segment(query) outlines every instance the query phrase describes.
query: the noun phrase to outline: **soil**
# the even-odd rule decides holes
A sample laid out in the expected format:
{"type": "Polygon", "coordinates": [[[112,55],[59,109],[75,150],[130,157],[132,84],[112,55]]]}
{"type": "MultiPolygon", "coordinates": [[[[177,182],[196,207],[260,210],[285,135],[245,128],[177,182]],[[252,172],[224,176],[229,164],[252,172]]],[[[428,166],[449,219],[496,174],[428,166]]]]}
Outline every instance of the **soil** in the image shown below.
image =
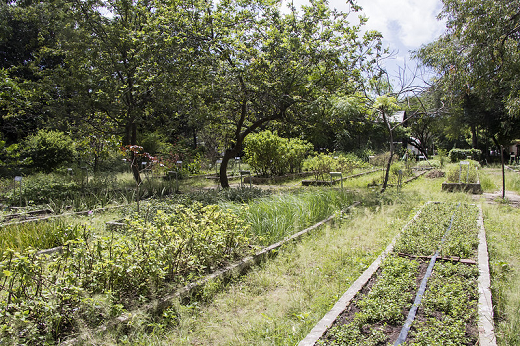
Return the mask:
{"type": "MultiPolygon", "coordinates": [[[[375,283],[382,269],[378,269],[378,271],[373,275],[365,286],[356,295],[345,311],[339,316],[331,327],[342,325],[349,323],[360,310],[357,305],[357,302],[367,294],[375,283]]],[[[394,344],[400,334],[403,324],[402,324],[394,325],[386,324],[384,327],[384,331],[387,337],[385,344],[394,344]]],[[[423,259],[415,259],[420,262],[418,274],[416,280],[416,291],[417,291],[425,275],[430,261],[423,259]]],[[[476,320],[473,323],[469,323],[467,327],[466,334],[468,342],[467,345],[474,345],[474,340],[478,338],[478,329],[476,325],[476,320]]],[[[415,320],[418,321],[425,321],[426,319],[423,309],[419,307],[415,320]]],[[[333,340],[333,336],[326,332],[321,339],[327,346],[327,342],[333,340]]],[[[410,306],[403,310],[403,315],[406,317],[413,302],[410,302],[410,306]]],[[[378,328],[382,325],[375,324],[374,327],[378,328]]]]}
{"type": "Polygon", "coordinates": [[[445,176],[445,173],[443,171],[437,170],[433,170],[424,175],[428,178],[432,178],[431,179],[443,177],[445,176]]]}

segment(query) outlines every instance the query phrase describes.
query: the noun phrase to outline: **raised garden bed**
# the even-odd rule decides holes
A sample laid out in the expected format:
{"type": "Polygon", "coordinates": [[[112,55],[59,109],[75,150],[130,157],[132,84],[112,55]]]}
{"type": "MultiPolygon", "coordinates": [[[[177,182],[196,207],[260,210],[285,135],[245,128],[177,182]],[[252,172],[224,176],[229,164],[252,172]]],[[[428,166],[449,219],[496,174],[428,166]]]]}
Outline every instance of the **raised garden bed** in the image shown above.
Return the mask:
{"type": "Polygon", "coordinates": [[[480,183],[451,183],[445,182],[443,183],[442,184],[442,191],[449,192],[466,192],[474,194],[482,194],[483,192],[482,188],[480,183]]]}
{"type": "Polygon", "coordinates": [[[344,177],[339,179],[325,180],[303,180],[302,183],[303,186],[331,186],[339,183],[343,180],[354,178],[372,173],[382,170],[380,169],[374,169],[376,170],[372,170],[352,175],[344,177]]]}
{"type": "Polygon", "coordinates": [[[480,184],[478,172],[478,168],[477,163],[470,161],[463,161],[456,165],[452,165],[447,174],[447,179],[442,185],[442,191],[451,192],[468,192],[474,194],[482,194],[483,192],[480,184]]]}
{"type": "Polygon", "coordinates": [[[481,302],[490,302],[489,280],[481,281],[487,270],[487,256],[480,255],[487,252],[484,245],[482,223],[478,208],[473,205],[434,204],[430,202],[403,230],[401,234],[351,288],[299,345],[385,345],[389,344],[424,345],[432,344],[469,345],[495,345],[492,324],[491,307],[481,302]]]}

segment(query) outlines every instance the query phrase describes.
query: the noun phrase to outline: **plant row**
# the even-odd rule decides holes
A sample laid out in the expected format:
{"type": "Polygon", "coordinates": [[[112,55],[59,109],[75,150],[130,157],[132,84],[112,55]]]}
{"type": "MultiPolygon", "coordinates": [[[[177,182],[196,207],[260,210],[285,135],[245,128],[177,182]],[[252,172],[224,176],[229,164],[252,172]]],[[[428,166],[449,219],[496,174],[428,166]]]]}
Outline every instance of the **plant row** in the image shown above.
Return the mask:
{"type": "Polygon", "coordinates": [[[465,258],[473,258],[476,254],[476,250],[478,246],[478,231],[476,221],[478,210],[476,206],[463,204],[459,205],[443,203],[429,203],[422,211],[416,221],[409,225],[402,233],[395,245],[394,251],[397,252],[421,256],[432,256],[441,244],[441,241],[445,238],[440,250],[441,256],[451,256],[465,258]]]}
{"type": "MultiPolygon", "coordinates": [[[[429,262],[420,258],[414,259],[398,257],[396,253],[405,253],[409,255],[426,256],[432,255],[440,246],[443,236],[445,241],[441,251],[443,256],[455,256],[467,258],[475,255],[478,244],[476,229],[478,210],[474,205],[462,205],[430,203],[425,206],[418,217],[404,229],[392,253],[383,262],[376,276],[371,279],[375,282],[357,294],[353,302],[318,343],[322,345],[381,345],[394,342],[413,303],[420,280],[419,267],[425,269],[429,262]]],[[[477,285],[478,267],[459,263],[445,263],[438,260],[434,267],[414,323],[405,345],[429,345],[433,344],[452,345],[474,345],[478,334],[476,330],[476,309],[478,297],[477,285]]]]}
{"type": "Polygon", "coordinates": [[[248,233],[248,226],[234,215],[216,206],[195,205],[191,207],[178,206],[176,213],[168,214],[158,211],[152,222],[132,221],[125,234],[114,233],[110,236],[99,236],[85,230],[81,238],[64,243],[63,253],[50,256],[38,256],[35,249],[22,253],[9,250],[4,252],[0,267],[0,343],[40,344],[44,342],[55,342],[84,326],[93,327],[126,310],[148,301],[168,290],[206,273],[211,270],[250,252],[248,233]],[[97,308],[99,298],[108,302],[109,310],[99,312],[97,308]]]}
{"type": "Polygon", "coordinates": [[[466,265],[459,263],[440,263],[435,264],[434,274],[428,282],[428,288],[422,300],[419,312],[422,316],[421,321],[416,321],[412,328],[406,345],[412,346],[424,346],[436,344],[445,345],[477,345],[478,332],[476,328],[478,293],[477,283],[478,277],[478,267],[466,265]]]}
{"type": "Polygon", "coordinates": [[[382,263],[377,280],[368,293],[362,295],[355,303],[351,310],[356,311],[352,316],[346,316],[346,323],[336,325],[329,329],[325,338],[319,341],[317,345],[328,345],[332,346],[347,345],[381,345],[388,342],[387,325],[395,325],[403,323],[405,319],[403,312],[413,301],[419,266],[418,261],[391,256],[382,263]]]}

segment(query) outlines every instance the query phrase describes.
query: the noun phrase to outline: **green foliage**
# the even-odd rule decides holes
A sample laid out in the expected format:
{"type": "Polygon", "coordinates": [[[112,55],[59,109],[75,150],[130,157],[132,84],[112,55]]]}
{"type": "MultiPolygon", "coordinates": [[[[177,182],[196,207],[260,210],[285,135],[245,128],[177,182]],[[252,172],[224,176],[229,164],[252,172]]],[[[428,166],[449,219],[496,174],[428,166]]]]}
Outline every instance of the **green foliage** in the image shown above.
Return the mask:
{"type": "Polygon", "coordinates": [[[441,250],[442,256],[457,256],[465,258],[469,258],[473,257],[478,246],[476,221],[478,210],[475,206],[467,205],[461,205],[457,208],[455,204],[441,203],[429,203],[422,211],[419,217],[404,230],[394,248],[394,251],[416,255],[433,255],[440,245],[440,242],[447,230],[453,216],[453,222],[451,230],[448,234],[441,250]]]}
{"type": "Polygon", "coordinates": [[[448,156],[449,160],[453,163],[470,158],[478,162],[482,153],[481,150],[477,149],[460,149],[454,148],[449,151],[448,156]]]}
{"type": "Polygon", "coordinates": [[[312,151],[312,145],[305,141],[294,138],[288,139],[280,137],[275,133],[268,130],[255,134],[250,134],[245,140],[244,146],[245,162],[249,164],[253,170],[264,176],[283,175],[287,173],[292,173],[301,172],[303,161],[308,154],[312,151]]]}
{"type": "Polygon", "coordinates": [[[357,168],[367,168],[368,164],[352,154],[345,155],[341,154],[330,154],[320,153],[320,154],[307,158],[303,164],[304,169],[315,173],[316,180],[320,179],[324,180],[329,178],[329,172],[341,172],[345,175],[347,175],[357,168]]]}
{"type": "MultiPolygon", "coordinates": [[[[384,165],[388,162],[390,154],[389,152],[384,152],[386,153],[379,154],[374,157],[370,159],[370,163],[375,166],[379,167],[386,166],[384,165]]],[[[394,156],[392,159],[392,161],[396,161],[399,159],[397,155],[394,154],[394,156]]]]}
{"type": "Polygon", "coordinates": [[[295,232],[322,220],[352,203],[352,196],[347,193],[333,189],[316,189],[316,190],[300,192],[291,194],[273,195],[264,197],[250,201],[245,209],[240,206],[235,204],[231,205],[225,204],[225,208],[229,208],[233,210],[251,226],[251,237],[255,239],[263,245],[268,245],[281,240],[295,232]]]}
{"type": "Polygon", "coordinates": [[[477,342],[478,334],[474,332],[471,338],[467,332],[467,325],[474,322],[477,317],[478,292],[477,287],[478,267],[460,264],[436,263],[433,276],[428,283],[428,288],[422,301],[426,320],[416,324],[410,335],[410,342],[406,345],[423,346],[434,344],[451,345],[465,345],[469,342],[473,343],[477,342]]]}
{"type": "Polygon", "coordinates": [[[35,134],[31,135],[23,142],[22,150],[25,156],[25,163],[33,169],[37,171],[49,172],[63,164],[74,160],[77,154],[75,147],[75,144],[71,137],[59,131],[54,131],[40,130],[35,134]]]}
{"type": "Polygon", "coordinates": [[[320,340],[319,345],[381,345],[387,342],[388,337],[384,332],[384,325],[389,324],[393,325],[402,323],[405,319],[404,313],[413,301],[416,284],[416,277],[418,273],[419,263],[415,261],[392,256],[386,258],[381,265],[381,271],[376,282],[372,287],[369,293],[361,297],[355,304],[361,311],[356,313],[352,321],[329,329],[326,340],[320,340]]]}
{"type": "Polygon", "coordinates": [[[399,109],[399,107],[397,104],[397,100],[395,97],[391,96],[383,95],[384,96],[379,96],[374,103],[372,107],[373,111],[381,115],[384,115],[385,119],[392,115],[393,113],[399,109]]]}
{"type": "Polygon", "coordinates": [[[61,340],[63,336],[80,328],[74,321],[79,317],[84,317],[82,323],[94,327],[130,307],[151,299],[165,290],[167,284],[182,284],[212,270],[249,252],[248,227],[234,215],[215,206],[199,206],[191,207],[175,206],[173,213],[169,214],[159,211],[150,222],[137,218],[130,221],[130,228],[123,234],[114,233],[110,236],[97,236],[84,230],[80,238],[66,243],[62,254],[38,257],[33,249],[23,253],[9,250],[3,253],[0,265],[0,298],[0,343],[9,343],[20,338],[26,343],[37,344],[61,340]],[[111,308],[99,309],[94,306],[101,300],[111,308]]]}
{"type": "Polygon", "coordinates": [[[447,169],[446,177],[446,181],[452,183],[477,183],[479,179],[478,170],[480,168],[480,164],[478,162],[471,160],[467,160],[469,163],[469,165],[453,164],[449,165],[447,169]]]}
{"type": "Polygon", "coordinates": [[[443,149],[441,148],[437,150],[439,162],[440,162],[440,167],[443,168],[446,162],[446,149],[443,149]]]}
{"type": "Polygon", "coordinates": [[[66,241],[78,238],[85,230],[85,226],[77,224],[67,224],[59,219],[55,221],[30,222],[8,225],[4,225],[0,226],[0,231],[2,234],[0,241],[0,253],[8,249],[12,249],[16,251],[22,252],[31,247],[37,249],[47,249],[63,245],[66,241]]]}

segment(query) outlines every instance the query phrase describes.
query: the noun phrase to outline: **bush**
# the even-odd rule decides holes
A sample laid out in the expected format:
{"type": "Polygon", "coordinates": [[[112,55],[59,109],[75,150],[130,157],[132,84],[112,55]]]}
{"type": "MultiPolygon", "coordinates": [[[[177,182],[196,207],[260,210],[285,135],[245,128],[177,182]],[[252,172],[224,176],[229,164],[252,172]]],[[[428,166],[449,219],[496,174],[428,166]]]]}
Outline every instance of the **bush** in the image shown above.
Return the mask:
{"type": "Polygon", "coordinates": [[[447,172],[447,182],[454,183],[460,183],[458,182],[467,183],[478,183],[478,175],[477,170],[480,166],[479,163],[473,160],[469,160],[469,166],[461,165],[450,165],[447,172]]]}
{"type": "Polygon", "coordinates": [[[250,134],[246,139],[244,144],[245,162],[249,164],[253,170],[263,176],[283,175],[289,173],[300,172],[305,158],[312,149],[312,145],[305,141],[298,139],[288,139],[280,137],[276,134],[268,130],[257,134],[250,134]]]}
{"type": "Polygon", "coordinates": [[[31,135],[24,141],[22,151],[25,157],[25,163],[33,169],[38,171],[49,172],[63,164],[74,160],[77,155],[74,142],[71,137],[59,131],[45,130],[41,129],[35,134],[31,135]]]}
{"type": "Polygon", "coordinates": [[[462,160],[465,160],[469,157],[474,160],[478,161],[479,160],[482,153],[481,150],[477,149],[459,149],[455,148],[451,150],[450,151],[448,155],[449,158],[452,163],[458,162],[462,160]]]}
{"type": "MultiPolygon", "coordinates": [[[[374,166],[381,167],[386,166],[387,163],[389,158],[390,152],[386,152],[386,153],[379,154],[374,157],[370,159],[370,163],[374,166]]],[[[399,160],[399,157],[394,153],[392,160],[394,162],[399,160]]]]}
{"type": "Polygon", "coordinates": [[[329,172],[338,171],[346,174],[350,173],[357,168],[368,167],[368,164],[352,154],[345,155],[337,154],[329,155],[321,153],[305,160],[304,167],[307,170],[315,172],[316,179],[324,179],[329,172]]]}

